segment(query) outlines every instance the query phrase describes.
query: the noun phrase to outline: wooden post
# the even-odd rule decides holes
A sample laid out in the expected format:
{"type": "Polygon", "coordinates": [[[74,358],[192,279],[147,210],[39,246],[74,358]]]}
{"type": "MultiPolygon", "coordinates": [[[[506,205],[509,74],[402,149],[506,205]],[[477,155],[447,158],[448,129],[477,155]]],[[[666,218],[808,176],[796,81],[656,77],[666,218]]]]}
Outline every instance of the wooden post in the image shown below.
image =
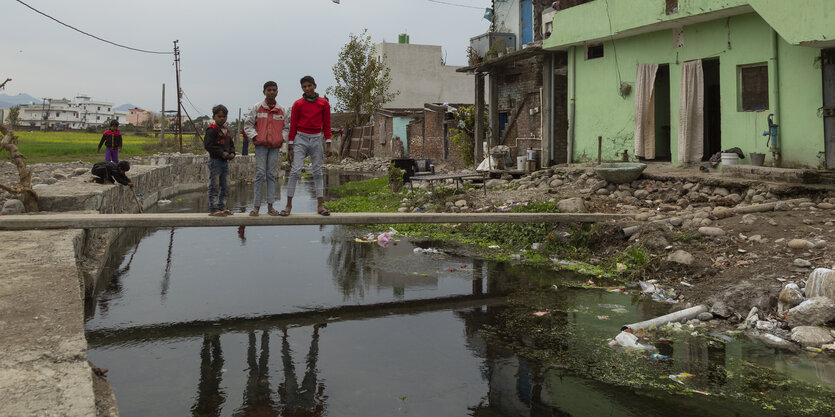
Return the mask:
{"type": "Polygon", "coordinates": [[[602,136],[598,136],[598,143],[597,162],[599,164],[601,164],[602,152],[602,136]]]}
{"type": "Polygon", "coordinates": [[[489,73],[489,102],[490,128],[491,130],[488,142],[488,157],[491,148],[494,146],[499,145],[500,136],[499,125],[499,118],[498,103],[499,99],[498,88],[498,78],[496,73],[489,73]]]}
{"type": "Polygon", "coordinates": [[[160,146],[165,146],[165,120],[166,122],[165,115],[165,85],[163,82],[162,87],[162,98],[161,102],[162,106],[161,108],[160,135],[160,146]]]}
{"type": "Polygon", "coordinates": [[[180,60],[179,53],[178,40],[174,40],[175,71],[177,87],[177,100],[178,104],[177,111],[177,125],[179,140],[179,150],[181,154],[183,152],[182,137],[182,112],[181,114],[182,106],[182,91],[180,85],[180,71],[179,64],[180,60]]]}
{"type": "Polygon", "coordinates": [[[483,159],[484,148],[483,150],[484,132],[483,126],[484,122],[484,89],[485,85],[483,73],[475,73],[475,106],[474,110],[475,114],[474,129],[474,165],[477,167],[483,159]]]}
{"type": "Polygon", "coordinates": [[[553,76],[553,54],[543,55],[542,87],[540,90],[540,97],[541,107],[539,112],[541,124],[541,156],[540,154],[541,167],[547,167],[551,165],[553,151],[554,139],[553,134],[554,130],[552,126],[553,120],[553,76]]]}

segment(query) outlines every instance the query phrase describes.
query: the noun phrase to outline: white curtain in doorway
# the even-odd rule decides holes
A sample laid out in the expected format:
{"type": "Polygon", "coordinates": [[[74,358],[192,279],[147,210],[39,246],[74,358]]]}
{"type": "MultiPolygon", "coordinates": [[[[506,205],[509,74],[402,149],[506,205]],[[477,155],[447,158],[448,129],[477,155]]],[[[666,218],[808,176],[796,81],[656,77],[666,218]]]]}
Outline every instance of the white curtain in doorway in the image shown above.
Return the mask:
{"type": "Polygon", "coordinates": [[[648,159],[655,159],[655,91],[654,87],[658,64],[645,64],[639,63],[637,67],[637,72],[635,86],[635,131],[634,138],[635,150],[634,155],[648,159]]]}
{"type": "Polygon", "coordinates": [[[703,156],[704,148],[704,75],[701,59],[682,63],[680,99],[680,113],[678,135],[678,163],[699,162],[703,156]]]}

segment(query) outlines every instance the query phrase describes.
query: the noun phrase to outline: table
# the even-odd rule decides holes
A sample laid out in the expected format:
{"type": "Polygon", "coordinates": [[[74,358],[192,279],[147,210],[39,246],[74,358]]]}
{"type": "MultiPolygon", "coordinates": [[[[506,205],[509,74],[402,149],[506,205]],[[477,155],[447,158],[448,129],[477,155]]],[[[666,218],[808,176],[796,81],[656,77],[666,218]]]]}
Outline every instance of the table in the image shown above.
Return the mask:
{"type": "Polygon", "coordinates": [[[408,180],[413,192],[413,181],[428,181],[432,190],[434,191],[433,182],[436,181],[444,181],[450,179],[455,183],[457,191],[459,188],[459,184],[463,184],[463,180],[481,179],[484,191],[484,195],[486,196],[486,185],[487,175],[484,173],[460,173],[429,175],[417,175],[417,173],[408,180]]]}

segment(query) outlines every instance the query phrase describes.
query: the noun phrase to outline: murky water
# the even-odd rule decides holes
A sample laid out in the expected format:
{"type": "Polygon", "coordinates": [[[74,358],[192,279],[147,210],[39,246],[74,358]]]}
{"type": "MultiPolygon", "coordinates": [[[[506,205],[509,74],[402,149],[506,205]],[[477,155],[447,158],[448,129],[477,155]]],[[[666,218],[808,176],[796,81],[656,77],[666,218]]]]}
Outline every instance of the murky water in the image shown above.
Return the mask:
{"type": "MultiPolygon", "coordinates": [[[[753,415],[765,412],[759,403],[718,392],[735,384],[733,374],[743,373],[741,362],[757,364],[805,385],[831,386],[835,372],[831,362],[802,353],[781,354],[744,340],[741,334],[721,343],[685,333],[671,338],[674,344],[661,347],[673,360],[659,361],[602,347],[624,324],[662,315],[669,307],[614,291],[563,289],[566,282],[582,282],[585,277],[446,254],[415,253],[414,248],[432,248],[431,242],[400,241],[386,248],[360,241],[356,228],[301,226],[296,227],[204,228],[139,230],[126,234],[86,312],[90,361],[108,369],[122,416],[402,416],[538,416],[753,415]],[[561,289],[545,292],[555,327],[573,329],[553,344],[568,358],[600,363],[615,358],[611,380],[629,379],[631,374],[673,374],[689,370],[694,376],[684,391],[670,380],[644,390],[601,383],[601,378],[568,367],[543,365],[487,335],[507,322],[507,295],[557,284],[561,289]],[[710,397],[690,392],[711,389],[710,397]],[[666,392],[663,385],[676,386],[677,392],[666,392]]],[[[205,193],[193,193],[158,208],[162,211],[206,211],[205,193]]],[[[294,212],[313,211],[312,182],[306,181],[297,189],[294,212]]],[[[247,187],[234,188],[229,205],[245,212],[252,195],[247,187]]]]}

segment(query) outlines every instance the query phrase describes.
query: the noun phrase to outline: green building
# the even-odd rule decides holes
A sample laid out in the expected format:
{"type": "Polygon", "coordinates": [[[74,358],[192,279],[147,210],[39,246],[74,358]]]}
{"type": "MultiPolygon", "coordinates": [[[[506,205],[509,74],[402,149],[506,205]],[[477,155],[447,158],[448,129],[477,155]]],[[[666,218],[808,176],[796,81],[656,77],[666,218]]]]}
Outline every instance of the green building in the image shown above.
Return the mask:
{"type": "Polygon", "coordinates": [[[568,52],[568,147],[569,163],[598,158],[598,137],[602,137],[602,159],[609,160],[638,156],[648,160],[670,161],[677,165],[702,161],[722,150],[738,146],[747,157],[739,163],[750,163],[749,152],[765,153],[765,164],[787,167],[835,167],[835,0],[593,0],[554,13],[551,36],[543,41],[543,49],[568,52]],[[768,130],[768,114],[779,127],[776,148],[763,133],[768,130]]]}

